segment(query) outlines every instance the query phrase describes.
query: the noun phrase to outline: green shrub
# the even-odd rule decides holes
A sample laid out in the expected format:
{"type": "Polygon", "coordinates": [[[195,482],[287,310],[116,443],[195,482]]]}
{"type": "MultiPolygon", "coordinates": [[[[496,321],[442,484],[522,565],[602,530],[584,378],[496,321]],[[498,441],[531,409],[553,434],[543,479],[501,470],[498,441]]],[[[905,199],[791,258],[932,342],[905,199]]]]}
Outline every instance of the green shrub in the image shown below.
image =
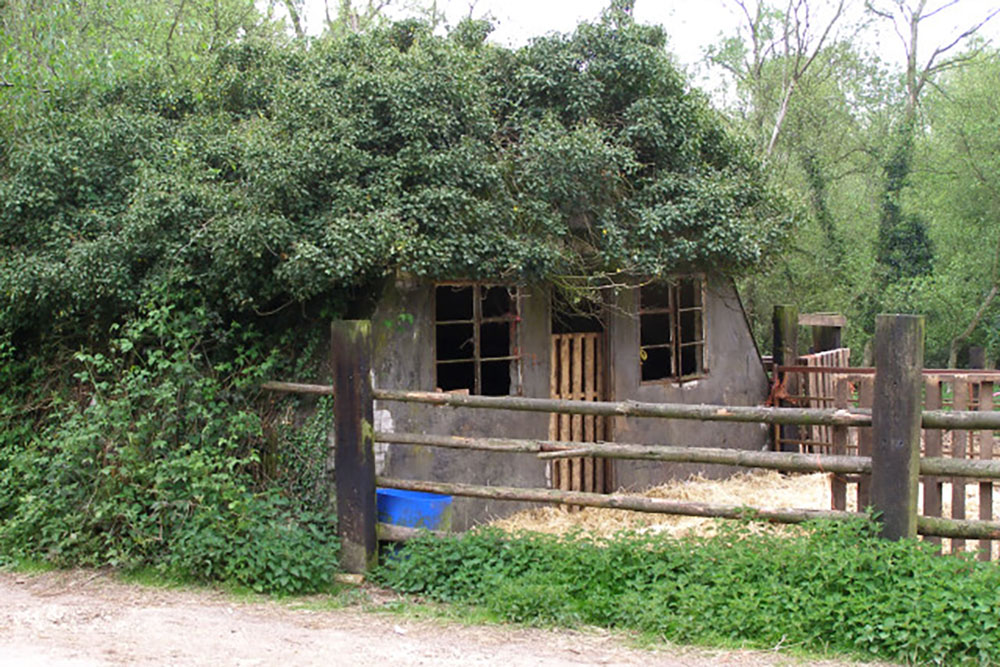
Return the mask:
{"type": "Polygon", "coordinates": [[[793,646],[812,651],[832,651],[873,658],[914,662],[991,664],[1000,661],[1000,568],[995,564],[934,555],[927,545],[911,542],[887,542],[877,538],[869,522],[837,524],[816,523],[791,536],[753,530],[749,524],[723,524],[717,537],[686,539],[624,534],[607,541],[525,534],[513,536],[489,529],[446,539],[423,538],[411,543],[378,570],[378,579],[393,588],[439,600],[482,605],[508,621],[570,625],[580,622],[643,631],[675,641],[764,647],[793,646]]]}
{"type": "MultiPolygon", "coordinates": [[[[221,333],[204,311],[153,303],[121,329],[106,352],[77,352],[75,386],[69,394],[54,394],[37,424],[23,418],[3,433],[0,450],[0,558],[39,558],[58,565],[154,566],[184,578],[236,581],[262,591],[299,592],[317,590],[328,584],[336,568],[335,518],[323,512],[323,507],[256,482],[263,431],[257,407],[247,400],[275,362],[275,352],[262,345],[259,335],[235,325],[221,333]]],[[[27,373],[7,358],[6,374],[27,373]]],[[[16,400],[3,409],[16,418],[16,400]]]]}

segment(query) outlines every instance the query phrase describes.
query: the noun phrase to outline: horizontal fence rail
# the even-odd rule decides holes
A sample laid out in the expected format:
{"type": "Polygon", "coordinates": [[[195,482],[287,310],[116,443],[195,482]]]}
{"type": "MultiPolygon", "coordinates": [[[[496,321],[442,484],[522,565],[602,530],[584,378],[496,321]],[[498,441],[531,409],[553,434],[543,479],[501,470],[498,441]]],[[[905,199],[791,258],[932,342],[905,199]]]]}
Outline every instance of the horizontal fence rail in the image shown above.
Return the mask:
{"type": "Polygon", "coordinates": [[[383,487],[477,498],[528,501],[556,504],[568,504],[581,506],[687,516],[736,519],[755,517],[771,522],[791,524],[800,523],[815,519],[837,519],[864,518],[866,514],[829,510],[789,509],[765,510],[740,506],[677,501],[624,494],[603,494],[580,491],[499,486],[484,486],[469,484],[408,480],[378,476],[375,481],[383,487]]]}
{"type": "Polygon", "coordinates": [[[289,393],[320,395],[334,395],[334,389],[332,385],[323,385],[303,383],[298,383],[278,381],[269,381],[262,384],[261,388],[265,390],[289,393]]]}
{"type": "MultiPolygon", "coordinates": [[[[432,392],[373,389],[373,397],[377,400],[419,403],[442,406],[586,415],[684,419],[691,420],[750,423],[846,426],[872,426],[871,409],[794,408],[646,403],[632,401],[606,402],[500,396],[482,396],[432,392]]],[[[922,414],[922,427],[934,429],[988,429],[1000,430],[1000,412],[924,410],[922,414]]],[[[333,386],[284,382],[268,382],[261,385],[266,390],[317,395],[333,395],[333,386]]]]}
{"type": "MultiPolygon", "coordinates": [[[[823,472],[845,474],[870,474],[872,465],[871,457],[728,449],[704,447],[691,447],[604,442],[599,443],[543,440],[538,439],[482,438],[425,434],[376,432],[374,441],[382,443],[517,453],[534,453],[543,459],[584,456],[616,459],[717,464],[768,469],[789,472],[823,472]]],[[[943,458],[921,458],[920,473],[926,475],[979,478],[1000,480],[1000,460],[986,461],[943,458]]]]}
{"type": "Polygon", "coordinates": [[[373,395],[377,400],[408,402],[442,406],[586,415],[661,418],[745,423],[790,424],[812,424],[858,426],[870,426],[872,422],[871,411],[765,407],[751,406],[727,406],[700,404],[643,403],[634,401],[606,402],[502,396],[488,396],[430,392],[375,389],[373,395]]]}
{"type": "MultiPolygon", "coordinates": [[[[481,485],[410,480],[378,476],[375,482],[382,487],[476,498],[538,502],[552,504],[568,504],[590,507],[708,518],[740,519],[751,518],[782,524],[798,524],[817,519],[841,520],[866,518],[868,514],[833,510],[791,509],[763,509],[741,506],[678,501],[622,494],[601,494],[578,491],[481,485]]],[[[952,520],[920,516],[917,521],[918,534],[944,537],[978,539],[1000,539],[1000,523],[993,522],[952,520]]]]}

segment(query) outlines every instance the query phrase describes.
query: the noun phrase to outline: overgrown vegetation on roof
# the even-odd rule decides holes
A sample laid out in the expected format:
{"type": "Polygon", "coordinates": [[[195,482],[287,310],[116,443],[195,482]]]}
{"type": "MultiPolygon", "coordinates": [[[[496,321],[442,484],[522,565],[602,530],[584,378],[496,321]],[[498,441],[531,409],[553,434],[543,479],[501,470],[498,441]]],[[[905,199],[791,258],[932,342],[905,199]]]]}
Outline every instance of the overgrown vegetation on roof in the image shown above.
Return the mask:
{"type": "Polygon", "coordinates": [[[53,91],[48,110],[8,141],[0,167],[0,327],[23,332],[111,323],[131,312],[154,290],[183,291],[222,315],[259,313],[368,286],[394,269],[435,277],[488,277],[530,281],[563,274],[663,273],[705,266],[735,274],[755,268],[780,242],[790,222],[745,146],[725,133],[721,121],[671,64],[661,28],[635,25],[627,14],[610,10],[601,23],[581,25],[573,35],[545,37],[515,51],[483,43],[488,26],[467,22],[446,37],[432,35],[421,23],[405,22],[376,32],[293,44],[247,41],[224,48],[200,76],[132,75],[98,86],[53,91]]]}

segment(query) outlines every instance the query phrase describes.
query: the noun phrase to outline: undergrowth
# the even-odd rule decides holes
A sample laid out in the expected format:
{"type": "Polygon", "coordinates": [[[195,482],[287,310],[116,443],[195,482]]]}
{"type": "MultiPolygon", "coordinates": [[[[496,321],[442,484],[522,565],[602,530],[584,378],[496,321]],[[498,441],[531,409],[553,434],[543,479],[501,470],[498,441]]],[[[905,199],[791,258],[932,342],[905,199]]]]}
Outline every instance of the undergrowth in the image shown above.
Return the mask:
{"type": "Polygon", "coordinates": [[[294,438],[272,433],[280,442],[269,441],[258,386],[275,367],[282,352],[251,327],[217,322],[202,307],[183,309],[167,298],[149,304],[123,325],[114,327],[110,343],[88,345],[71,354],[55,354],[43,372],[39,356],[22,360],[0,347],[0,378],[9,389],[0,394],[0,564],[36,561],[58,566],[110,566],[125,570],[149,568],[182,580],[222,581],[264,592],[292,594],[327,589],[337,568],[336,522],[321,484],[322,467],[301,465],[301,459],[324,461],[315,451],[326,447],[327,410],[300,426],[294,438]]]}
{"type": "Polygon", "coordinates": [[[994,664],[1000,661],[1000,568],[995,564],[934,555],[925,544],[879,540],[869,522],[812,524],[797,535],[778,535],[754,530],[751,524],[725,524],[715,537],[678,539],[625,533],[611,539],[568,538],[529,533],[513,535],[490,529],[442,539],[422,538],[411,542],[378,570],[377,580],[401,592],[423,595],[438,601],[478,605],[505,620],[533,624],[573,626],[581,623],[643,632],[676,642],[764,647],[782,646],[905,662],[994,664]]]}

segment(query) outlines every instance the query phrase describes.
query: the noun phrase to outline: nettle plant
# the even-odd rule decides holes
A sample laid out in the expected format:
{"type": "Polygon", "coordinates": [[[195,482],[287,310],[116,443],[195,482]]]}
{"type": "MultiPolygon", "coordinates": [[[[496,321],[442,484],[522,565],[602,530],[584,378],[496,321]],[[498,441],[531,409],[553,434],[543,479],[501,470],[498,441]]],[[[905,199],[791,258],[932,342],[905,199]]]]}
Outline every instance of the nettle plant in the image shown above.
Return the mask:
{"type": "Polygon", "coordinates": [[[338,560],[334,521],[323,505],[288,496],[277,486],[262,485],[259,478],[262,426],[257,407],[248,399],[276,362],[276,349],[266,346],[258,333],[233,325],[223,331],[213,328],[206,312],[198,306],[186,311],[171,304],[147,304],[125,327],[117,327],[105,352],[78,351],[69,364],[74,371],[72,392],[50,395],[48,413],[37,421],[35,437],[17,428],[0,436],[0,457],[5,473],[0,488],[0,559],[43,559],[58,565],[112,565],[127,568],[151,566],[186,579],[225,579],[262,591],[295,592],[315,590],[330,584],[338,560]]]}

